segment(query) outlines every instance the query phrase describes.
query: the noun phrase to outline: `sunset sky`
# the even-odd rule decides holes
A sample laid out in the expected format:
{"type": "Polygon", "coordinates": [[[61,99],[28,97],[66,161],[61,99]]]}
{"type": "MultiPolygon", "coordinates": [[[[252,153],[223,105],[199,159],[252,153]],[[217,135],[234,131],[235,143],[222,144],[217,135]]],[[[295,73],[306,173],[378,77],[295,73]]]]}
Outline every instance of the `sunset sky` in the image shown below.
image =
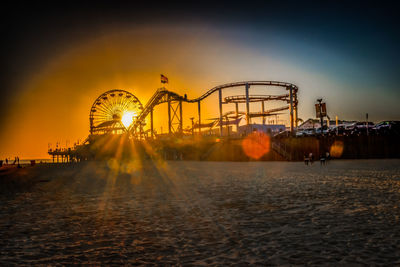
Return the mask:
{"type": "MultiPolygon", "coordinates": [[[[0,104],[0,157],[46,158],[48,143],[65,142],[72,144],[79,139],[84,140],[89,134],[89,111],[94,100],[103,92],[116,88],[128,90],[138,97],[144,105],[160,85],[160,73],[166,75],[170,81],[168,88],[194,99],[215,85],[244,80],[275,80],[293,83],[299,86],[299,117],[305,120],[315,116],[313,103],[321,97],[326,101],[330,117],[349,120],[364,120],[365,113],[369,112],[369,119],[375,122],[400,119],[400,50],[399,9],[383,2],[369,3],[364,1],[338,4],[313,5],[308,2],[299,3],[290,1],[256,2],[243,1],[241,5],[228,3],[199,2],[199,4],[171,3],[141,7],[133,3],[114,4],[103,2],[94,6],[89,4],[49,6],[40,6],[19,4],[9,8],[2,24],[2,80],[0,104]]],[[[216,116],[218,110],[214,97],[204,108],[204,118],[216,116]]],[[[185,106],[185,126],[189,125],[196,108],[185,106]]],[[[156,116],[156,127],[166,129],[165,116],[161,115],[163,106],[156,116]]]]}

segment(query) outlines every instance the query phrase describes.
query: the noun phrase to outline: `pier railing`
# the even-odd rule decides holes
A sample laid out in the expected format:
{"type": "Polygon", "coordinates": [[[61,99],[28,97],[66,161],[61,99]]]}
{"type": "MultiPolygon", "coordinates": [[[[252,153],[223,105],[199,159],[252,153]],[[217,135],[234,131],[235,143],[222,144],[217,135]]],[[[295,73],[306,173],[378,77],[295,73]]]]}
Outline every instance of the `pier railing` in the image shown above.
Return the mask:
{"type": "Polygon", "coordinates": [[[272,149],[275,151],[287,160],[290,161],[291,159],[291,154],[286,144],[278,141],[277,140],[273,140],[275,141],[272,141],[272,149]]]}

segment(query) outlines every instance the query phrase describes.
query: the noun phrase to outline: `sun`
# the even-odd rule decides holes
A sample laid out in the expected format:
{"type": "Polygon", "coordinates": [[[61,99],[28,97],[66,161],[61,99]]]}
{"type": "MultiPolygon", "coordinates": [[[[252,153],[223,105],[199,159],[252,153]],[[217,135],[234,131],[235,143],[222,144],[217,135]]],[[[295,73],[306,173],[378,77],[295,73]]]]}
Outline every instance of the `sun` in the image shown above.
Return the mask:
{"type": "Polygon", "coordinates": [[[123,125],[127,128],[133,123],[133,119],[136,115],[136,113],[131,111],[125,111],[122,116],[121,121],[123,125]]]}

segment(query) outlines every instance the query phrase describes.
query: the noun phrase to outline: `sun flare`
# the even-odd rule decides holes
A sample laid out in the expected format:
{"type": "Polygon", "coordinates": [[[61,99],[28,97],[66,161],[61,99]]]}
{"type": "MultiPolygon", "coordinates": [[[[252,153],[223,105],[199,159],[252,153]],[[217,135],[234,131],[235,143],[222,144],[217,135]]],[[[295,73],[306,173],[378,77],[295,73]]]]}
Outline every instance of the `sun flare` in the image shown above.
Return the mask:
{"type": "Polygon", "coordinates": [[[122,124],[127,128],[133,123],[133,119],[136,115],[136,113],[135,112],[127,111],[123,113],[121,120],[122,124]]]}

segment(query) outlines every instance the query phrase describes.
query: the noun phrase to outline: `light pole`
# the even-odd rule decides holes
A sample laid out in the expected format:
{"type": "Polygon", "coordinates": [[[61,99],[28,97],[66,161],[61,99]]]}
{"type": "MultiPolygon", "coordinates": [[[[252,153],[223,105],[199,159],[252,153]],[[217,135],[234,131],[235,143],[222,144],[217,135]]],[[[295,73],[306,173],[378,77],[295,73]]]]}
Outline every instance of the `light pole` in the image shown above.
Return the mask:
{"type": "Polygon", "coordinates": [[[190,118],[192,125],[192,130],[191,128],[192,136],[194,136],[194,117],[192,117],[190,118]]]}
{"type": "Polygon", "coordinates": [[[319,102],[319,111],[320,117],[321,129],[321,133],[323,136],[323,123],[322,108],[322,98],[316,100],[319,102]]]}

